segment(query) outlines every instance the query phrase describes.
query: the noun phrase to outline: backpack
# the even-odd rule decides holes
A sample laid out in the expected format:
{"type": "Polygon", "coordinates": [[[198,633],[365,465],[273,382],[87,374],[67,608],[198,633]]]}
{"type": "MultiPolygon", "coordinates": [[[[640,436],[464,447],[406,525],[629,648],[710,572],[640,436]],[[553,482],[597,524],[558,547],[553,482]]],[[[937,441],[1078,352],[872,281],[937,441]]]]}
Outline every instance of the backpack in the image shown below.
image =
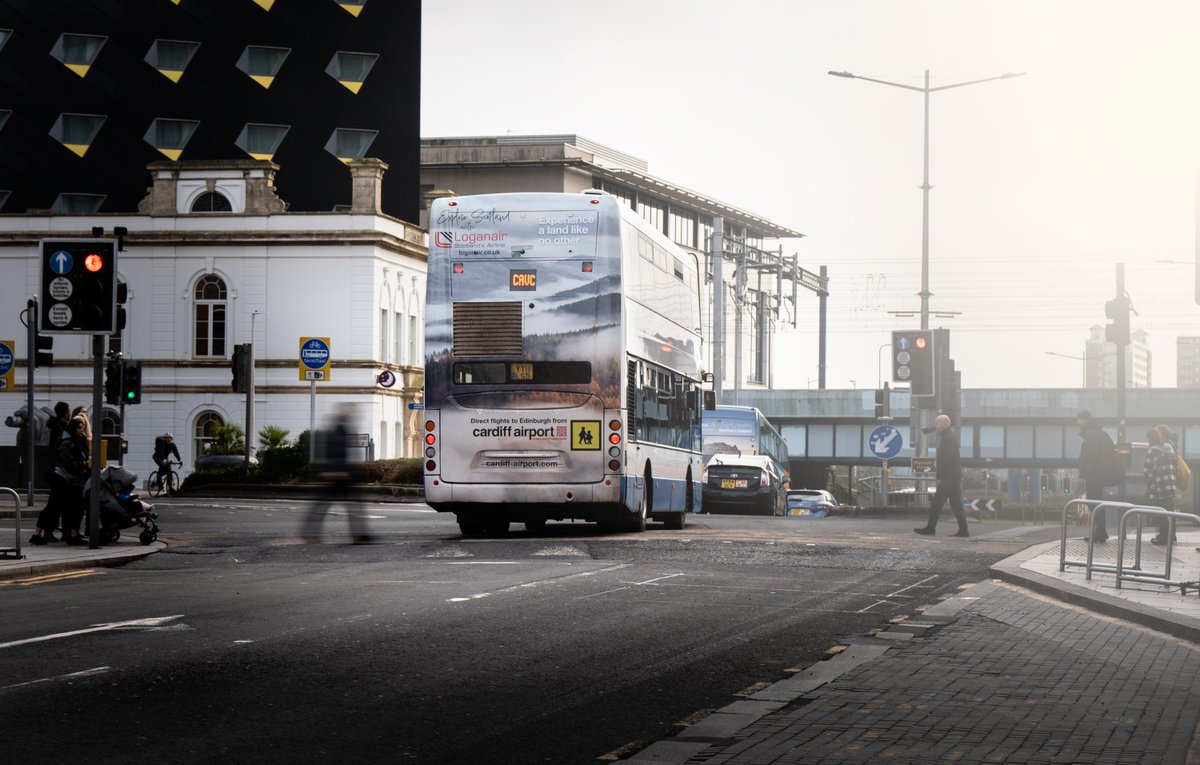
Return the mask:
{"type": "Polygon", "coordinates": [[[1177,474],[1176,487],[1178,492],[1181,493],[1188,491],[1190,483],[1191,471],[1185,460],[1181,456],[1177,455],[1177,474]]]}

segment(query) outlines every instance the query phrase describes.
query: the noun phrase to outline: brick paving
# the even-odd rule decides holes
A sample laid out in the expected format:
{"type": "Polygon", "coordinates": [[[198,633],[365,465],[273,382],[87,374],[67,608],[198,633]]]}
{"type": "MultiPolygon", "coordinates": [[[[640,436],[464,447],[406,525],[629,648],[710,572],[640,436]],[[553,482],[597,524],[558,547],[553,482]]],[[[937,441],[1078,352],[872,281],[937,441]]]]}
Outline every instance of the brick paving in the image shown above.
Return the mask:
{"type": "Polygon", "coordinates": [[[810,692],[782,710],[766,716],[727,739],[698,752],[687,762],[693,765],[804,765],[822,763],[1146,763],[1155,765],[1200,762],[1197,725],[1200,720],[1200,646],[999,587],[960,611],[957,621],[912,640],[810,692]]]}

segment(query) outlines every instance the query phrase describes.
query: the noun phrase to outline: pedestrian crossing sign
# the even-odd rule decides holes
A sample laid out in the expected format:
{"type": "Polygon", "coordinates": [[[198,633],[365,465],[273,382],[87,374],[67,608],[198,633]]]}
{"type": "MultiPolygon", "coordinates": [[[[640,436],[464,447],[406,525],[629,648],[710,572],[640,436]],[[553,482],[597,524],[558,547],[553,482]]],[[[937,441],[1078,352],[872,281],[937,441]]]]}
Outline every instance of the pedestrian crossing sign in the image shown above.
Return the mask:
{"type": "Polygon", "coordinates": [[[600,436],[600,421],[584,421],[572,420],[570,426],[571,450],[601,450],[602,440],[600,436]]]}

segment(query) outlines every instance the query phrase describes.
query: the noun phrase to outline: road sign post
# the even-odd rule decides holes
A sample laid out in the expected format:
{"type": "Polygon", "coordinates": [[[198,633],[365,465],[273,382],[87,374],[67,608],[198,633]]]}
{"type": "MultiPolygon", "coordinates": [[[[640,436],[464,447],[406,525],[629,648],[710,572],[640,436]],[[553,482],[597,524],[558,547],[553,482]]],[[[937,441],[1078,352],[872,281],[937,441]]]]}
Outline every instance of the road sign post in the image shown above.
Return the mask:
{"type": "Polygon", "coordinates": [[[888,461],[898,455],[903,445],[903,440],[901,432],[890,424],[884,424],[876,427],[869,436],[868,445],[873,455],[882,460],[881,498],[883,507],[887,505],[889,500],[888,471],[888,461]]]}
{"type": "Polygon", "coordinates": [[[309,461],[314,463],[316,454],[315,448],[316,444],[315,412],[316,408],[316,382],[330,380],[330,337],[301,337],[299,351],[299,379],[310,381],[310,417],[309,440],[309,461]]]}

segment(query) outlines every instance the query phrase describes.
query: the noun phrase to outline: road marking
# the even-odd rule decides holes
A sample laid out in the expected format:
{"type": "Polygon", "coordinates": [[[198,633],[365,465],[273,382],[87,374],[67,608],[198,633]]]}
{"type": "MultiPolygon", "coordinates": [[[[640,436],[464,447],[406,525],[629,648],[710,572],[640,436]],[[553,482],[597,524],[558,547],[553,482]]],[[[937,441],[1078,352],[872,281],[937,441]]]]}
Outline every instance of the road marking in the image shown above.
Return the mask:
{"type": "Polygon", "coordinates": [[[89,669],[53,677],[41,678],[36,680],[0,687],[0,692],[42,683],[74,679],[102,674],[114,670],[109,666],[102,666],[89,669]]]}
{"type": "Polygon", "coordinates": [[[80,635],[108,631],[146,629],[160,626],[166,623],[183,617],[183,614],[168,616],[156,617],[95,625],[89,628],[1,643],[0,649],[80,635]]]}
{"type": "Polygon", "coordinates": [[[938,578],[938,575],[931,575],[931,576],[888,594],[886,597],[892,597],[898,595],[906,590],[914,588],[922,585],[925,583],[938,578]]]}
{"type": "MultiPolygon", "coordinates": [[[[633,564],[619,564],[592,571],[586,571],[524,583],[485,593],[478,593],[465,597],[449,598],[446,602],[461,602],[488,597],[494,594],[500,594],[537,587],[546,584],[555,584],[576,578],[587,577],[618,570],[628,567],[633,564]]],[[[459,562],[447,561],[443,564],[451,565],[459,562]]],[[[474,562],[465,562],[461,564],[469,565],[474,562]]]]}
{"type": "Polygon", "coordinates": [[[93,575],[106,575],[107,572],[90,569],[81,569],[83,570],[70,571],[0,582],[0,586],[14,585],[26,586],[80,578],[93,575]]]}

